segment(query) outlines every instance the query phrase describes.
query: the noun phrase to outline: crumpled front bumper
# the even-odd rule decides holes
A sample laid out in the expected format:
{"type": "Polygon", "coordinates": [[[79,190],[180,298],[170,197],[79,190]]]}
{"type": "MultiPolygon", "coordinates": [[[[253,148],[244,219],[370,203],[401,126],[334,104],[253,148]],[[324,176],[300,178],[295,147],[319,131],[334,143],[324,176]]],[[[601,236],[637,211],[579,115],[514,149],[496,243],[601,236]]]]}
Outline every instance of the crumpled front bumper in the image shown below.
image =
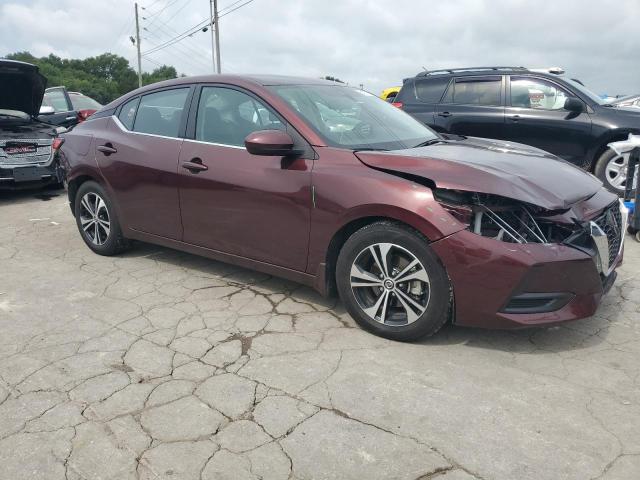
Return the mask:
{"type": "Polygon", "coordinates": [[[563,244],[518,244],[502,242],[464,230],[430,244],[443,263],[452,282],[455,301],[455,323],[459,325],[490,328],[518,328],[563,322],[587,317],[594,314],[602,297],[611,286],[615,278],[615,269],[622,261],[623,252],[622,247],[617,257],[611,264],[608,275],[599,273],[596,259],[588,253],[563,244]],[[510,313],[507,307],[514,297],[521,298],[525,294],[561,294],[565,298],[557,310],[530,313],[510,313]]]}

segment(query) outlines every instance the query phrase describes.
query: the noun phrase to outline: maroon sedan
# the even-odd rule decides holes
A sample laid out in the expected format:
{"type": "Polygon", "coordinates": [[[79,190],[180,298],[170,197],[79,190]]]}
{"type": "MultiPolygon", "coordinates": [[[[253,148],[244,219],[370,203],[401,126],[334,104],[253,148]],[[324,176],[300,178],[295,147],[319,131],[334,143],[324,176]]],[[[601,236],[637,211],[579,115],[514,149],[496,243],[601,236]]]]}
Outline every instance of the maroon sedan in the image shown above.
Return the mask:
{"type": "Polygon", "coordinates": [[[67,135],[62,151],[71,207],[84,242],[97,254],[112,255],[127,247],[132,239],[163,245],[295,280],[327,294],[337,290],[350,314],[367,330],[391,339],[408,340],[435,333],[449,318],[457,325],[508,328],[555,323],[590,316],[615,279],[615,268],[621,261],[626,212],[617,197],[603,189],[598,179],[547,153],[518,144],[437,134],[395,107],[363,91],[325,81],[269,76],[205,76],[170,80],[134,91],[107,105],[67,135]]]}

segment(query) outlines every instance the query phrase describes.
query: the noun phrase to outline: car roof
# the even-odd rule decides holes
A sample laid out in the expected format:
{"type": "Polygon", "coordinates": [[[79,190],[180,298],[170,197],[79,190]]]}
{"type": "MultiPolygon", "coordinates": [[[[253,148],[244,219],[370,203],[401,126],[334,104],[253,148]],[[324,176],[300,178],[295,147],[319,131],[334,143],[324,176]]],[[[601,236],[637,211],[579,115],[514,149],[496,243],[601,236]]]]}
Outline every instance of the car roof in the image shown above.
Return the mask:
{"type": "Polygon", "coordinates": [[[431,70],[425,70],[415,75],[415,78],[422,77],[454,77],[466,76],[515,74],[532,73],[552,76],[555,78],[559,77],[565,71],[557,67],[546,69],[531,69],[521,66],[517,67],[511,66],[491,66],[487,67],[467,67],[447,69],[431,70]]]}
{"type": "Polygon", "coordinates": [[[284,85],[325,85],[346,86],[346,84],[342,84],[327,80],[304,77],[277,75],[259,74],[211,74],[207,75],[190,76],[171,79],[145,86],[143,90],[149,88],[156,88],[164,86],[198,83],[227,83],[234,84],[251,83],[263,86],[284,85]]]}
{"type": "Polygon", "coordinates": [[[134,90],[116,99],[103,107],[108,110],[117,106],[134,97],[160,88],[201,83],[216,83],[240,86],[258,86],[262,87],[266,86],[285,85],[323,85],[341,87],[346,87],[349,85],[323,79],[293,76],[258,74],[208,74],[210,75],[190,76],[180,77],[150,84],[134,90]]]}

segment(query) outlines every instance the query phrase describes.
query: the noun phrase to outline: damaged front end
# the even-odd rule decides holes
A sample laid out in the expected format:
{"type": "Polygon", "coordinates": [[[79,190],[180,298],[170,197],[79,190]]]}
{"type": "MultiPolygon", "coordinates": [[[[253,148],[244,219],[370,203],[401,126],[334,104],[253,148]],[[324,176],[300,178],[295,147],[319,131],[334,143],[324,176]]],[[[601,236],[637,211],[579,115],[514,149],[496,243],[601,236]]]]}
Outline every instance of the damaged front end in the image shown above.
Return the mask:
{"type": "Polygon", "coordinates": [[[571,208],[559,210],[549,210],[523,202],[495,195],[446,189],[434,189],[434,197],[444,209],[460,222],[467,226],[467,230],[475,234],[507,243],[526,244],[532,243],[545,244],[561,244],[573,247],[590,255],[594,260],[599,274],[607,277],[616,265],[616,261],[622,251],[628,213],[623,203],[615,200],[591,218],[579,218],[571,208]]]}

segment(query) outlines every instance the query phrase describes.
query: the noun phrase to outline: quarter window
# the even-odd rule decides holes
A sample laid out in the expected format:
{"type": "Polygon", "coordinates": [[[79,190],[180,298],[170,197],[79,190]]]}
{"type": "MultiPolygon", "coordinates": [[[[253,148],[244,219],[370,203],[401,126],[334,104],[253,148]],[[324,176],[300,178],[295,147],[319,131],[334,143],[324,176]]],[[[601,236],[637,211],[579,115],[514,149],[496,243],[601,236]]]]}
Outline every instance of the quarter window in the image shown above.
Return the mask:
{"type": "Polygon", "coordinates": [[[137,107],[139,101],[139,97],[137,97],[124,104],[118,116],[118,118],[123,125],[129,130],[132,130],[135,118],[137,107]]]}
{"type": "Polygon", "coordinates": [[[458,78],[450,86],[445,97],[444,102],[464,105],[501,106],[501,94],[502,78],[497,76],[496,77],[480,78],[458,78]]]}
{"type": "Polygon", "coordinates": [[[515,107],[539,109],[552,110],[559,110],[564,108],[565,102],[569,95],[563,90],[552,83],[541,79],[522,77],[511,77],[511,105],[515,107]]]}
{"type": "Polygon", "coordinates": [[[449,78],[435,78],[431,79],[427,79],[416,81],[416,94],[419,100],[426,103],[438,103],[440,100],[450,80],[449,78]]]}
{"type": "Polygon", "coordinates": [[[181,120],[189,88],[180,88],[144,95],[141,99],[135,119],[133,130],[137,132],[173,137],[178,137],[181,120]]]}
{"type": "Polygon", "coordinates": [[[286,130],[285,126],[273,112],[261,102],[242,92],[233,89],[220,87],[203,87],[199,101],[196,125],[196,140],[226,145],[243,146],[245,137],[254,131],[271,129],[286,130]]]}

